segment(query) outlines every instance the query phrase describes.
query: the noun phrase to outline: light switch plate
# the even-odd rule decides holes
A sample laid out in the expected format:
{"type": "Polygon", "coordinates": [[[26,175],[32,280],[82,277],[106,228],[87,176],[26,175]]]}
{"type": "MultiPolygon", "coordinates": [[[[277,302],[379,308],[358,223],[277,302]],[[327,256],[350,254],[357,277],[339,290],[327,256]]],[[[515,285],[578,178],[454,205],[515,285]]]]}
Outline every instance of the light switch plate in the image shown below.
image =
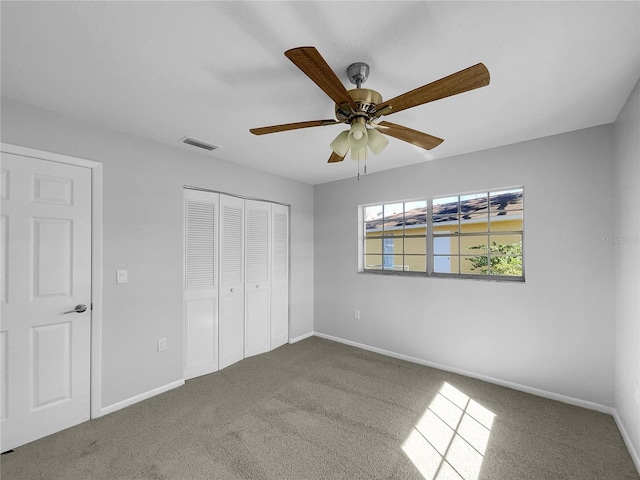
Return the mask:
{"type": "Polygon", "coordinates": [[[116,273],[116,282],[119,284],[128,283],[128,274],[127,270],[117,270],[116,273]]]}

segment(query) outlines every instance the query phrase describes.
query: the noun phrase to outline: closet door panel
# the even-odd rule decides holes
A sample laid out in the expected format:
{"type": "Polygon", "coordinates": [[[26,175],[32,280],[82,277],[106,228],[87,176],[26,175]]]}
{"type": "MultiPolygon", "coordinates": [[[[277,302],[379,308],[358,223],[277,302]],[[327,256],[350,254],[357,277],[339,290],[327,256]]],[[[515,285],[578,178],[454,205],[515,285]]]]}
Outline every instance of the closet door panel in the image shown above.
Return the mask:
{"type": "Polygon", "coordinates": [[[245,296],[245,356],[247,357],[270,351],[270,307],[271,235],[271,203],[258,201],[246,200],[245,204],[246,226],[246,273],[245,296]]]}
{"type": "Polygon", "coordinates": [[[272,204],[272,251],[271,314],[271,350],[289,342],[289,207],[277,204],[272,204]]]}
{"type": "Polygon", "coordinates": [[[218,260],[217,247],[219,200],[219,195],[214,193],[184,189],[185,222],[185,258],[184,307],[185,341],[184,375],[186,379],[213,372],[218,370],[218,260]]]}
{"type": "Polygon", "coordinates": [[[221,369],[226,367],[244,358],[244,253],[244,199],[224,195],[220,195],[220,209],[221,213],[220,234],[220,277],[219,344],[219,364],[221,369]]]}

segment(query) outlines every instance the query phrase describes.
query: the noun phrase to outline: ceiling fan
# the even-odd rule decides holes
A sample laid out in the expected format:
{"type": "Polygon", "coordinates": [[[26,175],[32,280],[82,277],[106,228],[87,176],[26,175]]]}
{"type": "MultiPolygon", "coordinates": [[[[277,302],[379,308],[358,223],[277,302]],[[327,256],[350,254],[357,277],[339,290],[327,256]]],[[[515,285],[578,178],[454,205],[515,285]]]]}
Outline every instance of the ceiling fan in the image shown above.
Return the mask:
{"type": "Polygon", "coordinates": [[[383,117],[403,110],[485,86],[489,84],[490,76],[486,67],[480,63],[386,101],[382,97],[378,92],[360,87],[369,76],[369,66],[362,62],[351,64],[346,71],[350,81],[357,87],[348,91],[314,46],[292,48],[284,53],[289,59],[325,92],[335,103],[335,119],[318,120],[292,123],[250,129],[251,134],[260,135],[297,129],[346,123],[350,124],[350,129],[339,134],[330,145],[333,151],[328,161],[330,163],[341,162],[350,149],[352,158],[356,160],[366,159],[367,147],[376,154],[383,150],[389,142],[383,134],[391,136],[428,150],[432,149],[442,143],[443,139],[393,123],[379,120],[383,117]]]}

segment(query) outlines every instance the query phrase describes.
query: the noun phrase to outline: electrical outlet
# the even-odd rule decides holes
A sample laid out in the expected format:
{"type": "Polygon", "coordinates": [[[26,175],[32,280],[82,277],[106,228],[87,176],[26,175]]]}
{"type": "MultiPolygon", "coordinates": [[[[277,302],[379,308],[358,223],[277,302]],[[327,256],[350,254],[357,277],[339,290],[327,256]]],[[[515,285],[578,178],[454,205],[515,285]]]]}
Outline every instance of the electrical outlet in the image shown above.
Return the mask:
{"type": "Polygon", "coordinates": [[[158,352],[166,351],[167,349],[167,339],[165,338],[159,338],[157,342],[157,348],[158,352]]]}
{"type": "Polygon", "coordinates": [[[361,316],[360,318],[360,310],[356,310],[358,309],[354,310],[354,319],[356,320],[360,320],[361,316]]]}

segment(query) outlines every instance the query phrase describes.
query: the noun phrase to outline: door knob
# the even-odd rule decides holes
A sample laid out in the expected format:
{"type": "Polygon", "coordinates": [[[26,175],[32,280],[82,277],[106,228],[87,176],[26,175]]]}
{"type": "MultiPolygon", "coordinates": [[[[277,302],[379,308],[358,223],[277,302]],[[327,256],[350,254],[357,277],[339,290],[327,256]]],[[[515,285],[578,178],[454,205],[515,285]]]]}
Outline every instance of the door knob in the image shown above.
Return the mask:
{"type": "Polygon", "coordinates": [[[82,313],[86,311],[87,310],[87,306],[84,304],[79,304],[75,306],[74,309],[69,311],[63,312],[63,314],[78,313],[82,313]]]}

